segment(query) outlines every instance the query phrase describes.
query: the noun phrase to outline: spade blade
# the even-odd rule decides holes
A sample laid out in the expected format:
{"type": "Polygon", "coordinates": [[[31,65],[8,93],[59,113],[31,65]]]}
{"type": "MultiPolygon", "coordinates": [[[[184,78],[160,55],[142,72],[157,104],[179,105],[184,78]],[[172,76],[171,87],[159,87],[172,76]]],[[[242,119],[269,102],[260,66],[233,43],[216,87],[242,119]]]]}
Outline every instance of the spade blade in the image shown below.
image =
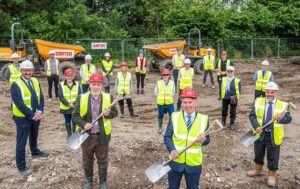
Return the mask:
{"type": "Polygon", "coordinates": [[[145,173],[149,180],[154,183],[158,181],[160,179],[171,170],[171,168],[167,163],[166,165],[163,159],[161,159],[155,162],[145,170],[145,173]]]}
{"type": "Polygon", "coordinates": [[[243,146],[248,147],[252,144],[254,144],[254,142],[260,137],[256,136],[256,134],[251,130],[248,132],[240,138],[240,141],[243,146]]]}
{"type": "Polygon", "coordinates": [[[75,150],[79,148],[84,141],[89,137],[89,134],[85,132],[83,133],[77,131],[70,137],[69,137],[67,142],[69,147],[70,147],[70,148],[75,150]]]}

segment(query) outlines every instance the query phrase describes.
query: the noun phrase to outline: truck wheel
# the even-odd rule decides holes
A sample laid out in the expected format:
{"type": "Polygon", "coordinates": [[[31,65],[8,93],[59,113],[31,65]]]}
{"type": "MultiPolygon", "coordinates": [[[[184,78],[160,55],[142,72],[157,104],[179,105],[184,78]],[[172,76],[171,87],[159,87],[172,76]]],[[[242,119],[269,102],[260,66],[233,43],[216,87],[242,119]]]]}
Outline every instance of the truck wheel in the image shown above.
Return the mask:
{"type": "Polygon", "coordinates": [[[289,62],[292,64],[296,64],[300,65],[300,56],[295,56],[290,58],[289,57],[289,62]]]}
{"type": "Polygon", "coordinates": [[[154,64],[153,66],[154,62],[154,61],[152,57],[150,58],[149,58],[147,62],[148,66],[148,72],[153,72],[154,70],[154,64]]]}
{"type": "Polygon", "coordinates": [[[199,74],[203,74],[203,60],[201,59],[199,60],[198,60],[195,62],[193,67],[196,74],[201,75],[199,74]]]}
{"type": "Polygon", "coordinates": [[[9,78],[6,77],[7,73],[8,71],[9,73],[9,68],[7,67],[13,63],[9,63],[5,64],[5,65],[1,67],[0,74],[2,80],[5,81],[9,81],[9,78]]]}
{"type": "Polygon", "coordinates": [[[76,64],[72,62],[68,61],[63,61],[65,62],[61,62],[59,65],[59,76],[60,80],[63,80],[64,79],[64,75],[63,74],[64,70],[69,68],[73,69],[75,73],[75,78],[77,75],[77,71],[76,64]]]}
{"type": "Polygon", "coordinates": [[[166,59],[160,62],[160,68],[159,66],[160,70],[161,73],[162,69],[166,68],[170,70],[171,72],[172,68],[172,60],[170,59],[166,59]]]}

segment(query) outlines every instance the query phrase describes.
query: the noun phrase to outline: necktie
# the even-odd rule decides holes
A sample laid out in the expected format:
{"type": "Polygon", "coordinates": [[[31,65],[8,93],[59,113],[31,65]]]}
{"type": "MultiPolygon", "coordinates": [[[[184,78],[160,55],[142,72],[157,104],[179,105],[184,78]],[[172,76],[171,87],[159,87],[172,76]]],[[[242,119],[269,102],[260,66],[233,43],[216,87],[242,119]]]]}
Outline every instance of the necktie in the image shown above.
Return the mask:
{"type": "Polygon", "coordinates": [[[191,118],[193,118],[189,115],[187,115],[188,120],[187,121],[187,129],[189,130],[192,125],[192,121],[191,118]]]}
{"type": "Polygon", "coordinates": [[[90,64],[88,64],[87,67],[88,67],[88,71],[90,71],[90,64]]]}
{"type": "Polygon", "coordinates": [[[27,81],[29,89],[32,94],[35,94],[35,92],[31,82],[31,80],[29,80],[27,81]]]}
{"type": "MultiPolygon", "coordinates": [[[[272,121],[273,115],[272,106],[273,102],[268,102],[269,106],[267,112],[266,118],[264,124],[268,123],[271,119],[272,121]]],[[[266,129],[266,130],[270,130],[272,126],[272,124],[270,124],[266,129]]]]}
{"type": "Polygon", "coordinates": [[[263,70],[262,76],[264,79],[265,73],[267,71],[263,70]]]}
{"type": "Polygon", "coordinates": [[[210,59],[210,54],[208,57],[209,61],[210,59]]]}

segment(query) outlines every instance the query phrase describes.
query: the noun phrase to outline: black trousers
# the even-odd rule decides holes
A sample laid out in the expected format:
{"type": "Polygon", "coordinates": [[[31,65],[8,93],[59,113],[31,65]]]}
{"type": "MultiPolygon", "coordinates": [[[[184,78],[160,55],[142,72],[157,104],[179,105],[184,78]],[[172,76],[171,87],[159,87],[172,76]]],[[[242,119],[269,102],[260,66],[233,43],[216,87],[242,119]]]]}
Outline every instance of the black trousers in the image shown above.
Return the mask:
{"type": "Polygon", "coordinates": [[[58,95],[58,91],[59,77],[58,75],[52,75],[47,77],[48,83],[48,92],[49,98],[52,98],[52,91],[53,81],[54,83],[55,95],[57,99],[58,95]]]}
{"type": "Polygon", "coordinates": [[[173,74],[173,76],[175,87],[175,91],[177,88],[177,83],[178,79],[179,71],[178,69],[174,69],[172,70],[173,74]]]}
{"type": "MultiPolygon", "coordinates": [[[[130,114],[134,113],[133,112],[132,99],[130,98],[126,98],[126,103],[127,103],[130,114]]],[[[120,109],[121,114],[124,114],[124,99],[118,101],[120,109]]]]}
{"type": "Polygon", "coordinates": [[[183,90],[179,90],[179,92],[177,104],[177,111],[180,111],[182,102],[180,98],[180,95],[182,91],[183,90]]]}
{"type": "Polygon", "coordinates": [[[259,97],[265,97],[265,92],[261,91],[255,90],[255,99],[259,97]]]}
{"type": "Polygon", "coordinates": [[[223,77],[227,77],[225,75],[223,76],[224,75],[219,75],[217,76],[217,80],[219,87],[219,96],[221,99],[221,93],[222,79],[223,77]]]}
{"type": "Polygon", "coordinates": [[[280,146],[273,146],[270,132],[263,132],[261,138],[257,140],[254,144],[254,147],[255,157],[254,161],[256,164],[263,165],[264,163],[265,152],[267,151],[267,166],[270,171],[274,171],[278,170],[279,159],[280,153],[280,146]]]}
{"type": "Polygon", "coordinates": [[[206,82],[207,74],[209,74],[211,79],[211,84],[214,85],[213,74],[212,70],[206,70],[208,71],[204,71],[204,75],[203,84],[207,83],[206,82]]]}
{"type": "Polygon", "coordinates": [[[137,89],[141,88],[140,87],[140,83],[141,85],[142,90],[144,87],[144,82],[146,74],[142,74],[138,72],[136,72],[137,85],[137,89]]]}
{"type": "Polygon", "coordinates": [[[232,104],[230,103],[230,99],[223,99],[222,102],[222,121],[226,121],[226,118],[228,114],[227,111],[228,113],[228,108],[230,105],[230,124],[234,124],[234,123],[236,116],[236,111],[238,103],[236,104],[232,104]]]}

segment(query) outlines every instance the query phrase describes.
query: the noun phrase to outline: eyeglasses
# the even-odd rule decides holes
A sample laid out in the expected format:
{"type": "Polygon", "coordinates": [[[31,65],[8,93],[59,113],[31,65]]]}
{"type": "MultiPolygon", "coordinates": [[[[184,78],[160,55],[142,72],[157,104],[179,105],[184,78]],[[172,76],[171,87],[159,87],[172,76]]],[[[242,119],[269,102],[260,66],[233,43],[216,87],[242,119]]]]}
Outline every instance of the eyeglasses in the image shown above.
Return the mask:
{"type": "Polygon", "coordinates": [[[164,75],[161,76],[170,76],[168,75],[162,74],[164,75]]]}
{"type": "Polygon", "coordinates": [[[230,70],[226,72],[230,73],[232,72],[234,72],[230,70]]]}

